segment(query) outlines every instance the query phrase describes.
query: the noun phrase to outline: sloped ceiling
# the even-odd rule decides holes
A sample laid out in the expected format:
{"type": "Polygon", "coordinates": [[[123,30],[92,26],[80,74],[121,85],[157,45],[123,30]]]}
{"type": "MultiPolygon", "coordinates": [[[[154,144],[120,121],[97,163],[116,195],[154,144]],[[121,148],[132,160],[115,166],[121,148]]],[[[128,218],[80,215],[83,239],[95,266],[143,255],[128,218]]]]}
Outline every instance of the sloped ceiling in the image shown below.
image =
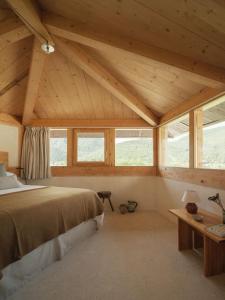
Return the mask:
{"type": "MultiPolygon", "coordinates": [[[[160,0],[113,0],[109,1],[101,0],[59,0],[55,1],[47,0],[39,0],[42,9],[82,23],[88,28],[98,31],[102,31],[109,36],[118,35],[141,41],[147,44],[154,45],[216,66],[225,67],[225,6],[224,1],[200,0],[183,1],[179,0],[168,1],[160,0]]],[[[131,119],[139,117],[80,69],[71,63],[56,50],[55,53],[47,57],[43,75],[39,86],[38,97],[35,108],[35,112],[38,118],[79,119],[131,119]]],[[[135,55],[130,56],[123,53],[98,50],[86,47],[87,52],[105,67],[131,90],[140,97],[147,106],[160,116],[201,91],[207,86],[192,78],[182,71],[172,67],[163,66],[155,61],[143,59],[135,55]]],[[[19,116],[22,115],[32,48],[32,37],[15,43],[0,51],[0,111],[19,116]]],[[[13,14],[4,1],[0,0],[0,22],[9,16],[13,14]]]]}
{"type": "Polygon", "coordinates": [[[138,118],[138,116],[103,88],[79,68],[72,64],[57,51],[54,55],[50,55],[46,63],[39,88],[38,99],[35,107],[35,111],[39,117],[43,118],[76,119],[126,119],[138,118]]]}
{"type": "Polygon", "coordinates": [[[2,112],[18,116],[22,116],[23,107],[25,96],[27,83],[27,79],[30,65],[32,44],[33,38],[24,39],[12,44],[6,48],[0,51],[0,112],[2,112]]]}
{"type": "Polygon", "coordinates": [[[109,35],[117,35],[124,36],[166,49],[191,57],[197,60],[206,62],[215,65],[225,67],[225,20],[224,16],[225,10],[225,1],[203,0],[174,0],[170,1],[160,0],[112,0],[108,1],[102,0],[59,0],[55,1],[47,0],[38,0],[43,9],[73,20],[81,21],[87,28],[103,31],[109,35]]]}

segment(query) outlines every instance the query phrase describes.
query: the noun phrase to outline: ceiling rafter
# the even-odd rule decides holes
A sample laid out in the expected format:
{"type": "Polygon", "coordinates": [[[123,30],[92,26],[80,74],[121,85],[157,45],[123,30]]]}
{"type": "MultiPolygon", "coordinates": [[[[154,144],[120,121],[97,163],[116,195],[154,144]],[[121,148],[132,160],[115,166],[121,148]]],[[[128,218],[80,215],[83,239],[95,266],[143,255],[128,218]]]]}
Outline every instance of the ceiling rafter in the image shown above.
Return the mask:
{"type": "Polygon", "coordinates": [[[71,40],[90,47],[101,50],[107,50],[114,51],[121,50],[127,53],[133,54],[162,63],[181,70],[190,78],[191,75],[192,80],[203,84],[207,86],[218,87],[225,83],[225,69],[201,62],[174,52],[151,45],[148,45],[136,40],[125,37],[117,36],[108,36],[99,32],[87,30],[82,24],[74,22],[63,17],[54,15],[54,14],[45,13],[43,16],[43,22],[51,33],[60,37],[71,40]]]}
{"type": "Polygon", "coordinates": [[[41,21],[39,10],[37,4],[38,3],[31,0],[6,0],[12,9],[29,29],[39,40],[43,45],[43,43],[47,43],[50,45],[54,45],[54,42],[51,35],[41,21]]]}
{"type": "Polygon", "coordinates": [[[28,82],[27,87],[25,100],[24,104],[23,119],[22,121],[23,125],[27,125],[33,117],[34,109],[37,97],[39,85],[44,66],[45,60],[47,55],[42,51],[40,46],[40,42],[39,42],[36,37],[34,40],[32,54],[31,64],[30,66],[28,82]]]}
{"type": "Polygon", "coordinates": [[[75,119],[77,120],[71,119],[33,119],[35,120],[31,120],[30,125],[33,126],[37,126],[58,127],[62,127],[67,128],[65,127],[87,128],[118,128],[116,127],[123,128],[133,128],[131,127],[137,128],[139,127],[148,128],[151,126],[150,125],[142,119],[75,119]]]}
{"type": "Polygon", "coordinates": [[[7,85],[3,88],[0,91],[0,97],[7,93],[10,89],[17,85],[26,77],[27,77],[28,73],[28,71],[24,71],[23,73],[14,80],[7,85]]]}
{"type": "Polygon", "coordinates": [[[22,126],[22,124],[20,118],[4,113],[1,113],[0,111],[0,122],[7,125],[14,126],[20,126],[18,127],[22,126]]]}
{"type": "Polygon", "coordinates": [[[183,102],[183,103],[176,107],[172,109],[161,117],[160,121],[160,125],[163,125],[187,113],[192,110],[199,107],[224,94],[225,92],[225,88],[217,89],[209,88],[205,88],[199,93],[193,96],[189,99],[183,102]]]}
{"type": "Polygon", "coordinates": [[[80,67],[84,71],[112,94],[119,100],[126,105],[136,113],[143,119],[151,125],[154,126],[158,124],[158,118],[148,107],[144,105],[142,100],[138,96],[134,94],[123,84],[116,78],[104,67],[100,64],[93,58],[80,46],[76,44],[72,44],[68,41],[63,41],[59,38],[55,38],[56,44],[59,50],[67,59],[80,67]]]}
{"type": "Polygon", "coordinates": [[[4,49],[6,47],[11,44],[16,42],[27,37],[31,36],[31,33],[23,23],[16,17],[11,17],[9,18],[4,20],[0,22],[0,50],[4,49]]]}

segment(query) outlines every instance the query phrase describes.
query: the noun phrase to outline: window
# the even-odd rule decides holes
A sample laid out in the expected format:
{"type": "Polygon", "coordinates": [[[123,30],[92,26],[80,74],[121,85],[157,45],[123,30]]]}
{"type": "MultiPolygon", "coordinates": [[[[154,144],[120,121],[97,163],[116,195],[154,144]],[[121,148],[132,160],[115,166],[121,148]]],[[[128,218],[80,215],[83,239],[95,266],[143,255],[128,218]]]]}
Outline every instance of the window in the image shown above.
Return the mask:
{"type": "Polygon", "coordinates": [[[53,166],[67,166],[67,129],[51,129],[50,132],[50,165],[53,166]]]}
{"type": "Polygon", "coordinates": [[[199,129],[197,133],[198,137],[198,154],[199,152],[198,161],[198,167],[212,169],[225,169],[225,95],[212,102],[202,107],[202,109],[198,110],[198,119],[199,129]]]}
{"type": "Polygon", "coordinates": [[[189,167],[189,115],[186,115],[181,118],[166,125],[160,128],[161,142],[161,147],[160,152],[161,150],[160,156],[161,154],[160,161],[161,165],[172,167],[189,167]]]}
{"type": "Polygon", "coordinates": [[[83,130],[79,130],[78,132],[77,130],[77,162],[88,162],[92,163],[95,162],[100,163],[104,163],[105,161],[105,132],[101,130],[93,130],[87,131],[83,130]]]}
{"type": "Polygon", "coordinates": [[[152,129],[116,129],[115,136],[115,166],[153,166],[153,139],[152,135],[153,133],[152,129]]]}

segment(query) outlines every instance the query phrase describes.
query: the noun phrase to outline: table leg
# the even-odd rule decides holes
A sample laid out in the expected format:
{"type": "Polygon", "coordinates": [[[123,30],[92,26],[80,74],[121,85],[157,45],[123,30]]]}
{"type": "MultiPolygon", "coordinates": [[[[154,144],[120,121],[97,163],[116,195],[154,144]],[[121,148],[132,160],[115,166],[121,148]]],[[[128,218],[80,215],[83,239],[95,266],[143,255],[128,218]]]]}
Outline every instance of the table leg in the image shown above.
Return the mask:
{"type": "Polygon", "coordinates": [[[204,248],[203,247],[204,243],[203,236],[196,231],[194,229],[193,243],[195,244],[193,245],[194,249],[204,248]]]}
{"type": "Polygon", "coordinates": [[[192,227],[182,220],[180,219],[178,219],[178,250],[180,251],[184,250],[191,249],[193,248],[192,235],[192,227]]]}
{"type": "Polygon", "coordinates": [[[210,276],[220,274],[224,272],[225,272],[225,244],[223,243],[217,243],[209,238],[205,236],[204,237],[204,272],[205,276],[210,276]]]}

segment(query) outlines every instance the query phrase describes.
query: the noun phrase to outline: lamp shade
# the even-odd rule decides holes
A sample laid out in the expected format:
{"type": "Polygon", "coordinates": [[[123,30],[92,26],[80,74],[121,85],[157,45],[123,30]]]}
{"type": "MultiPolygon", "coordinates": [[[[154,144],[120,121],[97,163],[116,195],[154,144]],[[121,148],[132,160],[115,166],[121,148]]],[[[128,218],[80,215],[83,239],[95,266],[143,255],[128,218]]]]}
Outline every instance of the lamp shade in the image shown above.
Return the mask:
{"type": "Polygon", "coordinates": [[[187,203],[196,203],[200,201],[199,197],[196,191],[190,190],[186,190],[184,193],[182,198],[181,201],[187,203]]]}

